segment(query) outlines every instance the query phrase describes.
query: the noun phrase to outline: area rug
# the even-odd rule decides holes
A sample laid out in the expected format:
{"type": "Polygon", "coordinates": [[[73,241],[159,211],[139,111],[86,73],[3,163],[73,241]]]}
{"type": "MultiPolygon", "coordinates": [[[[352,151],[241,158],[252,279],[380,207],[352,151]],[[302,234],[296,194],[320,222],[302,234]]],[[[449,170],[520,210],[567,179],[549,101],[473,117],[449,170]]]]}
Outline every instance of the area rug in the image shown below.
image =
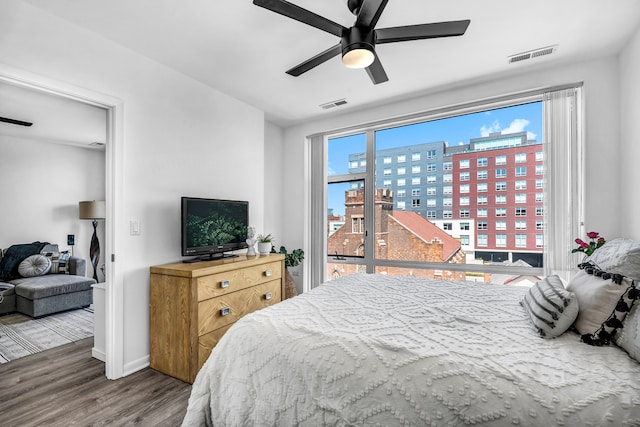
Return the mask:
{"type": "Polygon", "coordinates": [[[14,313],[0,317],[0,364],[49,349],[86,338],[91,337],[94,331],[93,322],[94,315],[92,306],[87,308],[68,311],[51,315],[36,319],[19,313],[14,313]]]}

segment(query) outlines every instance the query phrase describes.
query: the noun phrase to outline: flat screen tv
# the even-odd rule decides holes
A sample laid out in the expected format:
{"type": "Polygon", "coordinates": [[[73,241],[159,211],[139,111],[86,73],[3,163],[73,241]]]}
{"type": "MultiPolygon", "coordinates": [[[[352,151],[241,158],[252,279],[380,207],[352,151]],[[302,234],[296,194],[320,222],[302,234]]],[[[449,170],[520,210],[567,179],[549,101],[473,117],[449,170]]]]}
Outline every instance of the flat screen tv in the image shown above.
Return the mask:
{"type": "Polygon", "coordinates": [[[181,224],[182,256],[192,256],[196,257],[184,262],[193,262],[232,256],[229,252],[249,247],[246,243],[249,215],[247,201],[241,201],[185,197],[181,198],[181,224]]]}

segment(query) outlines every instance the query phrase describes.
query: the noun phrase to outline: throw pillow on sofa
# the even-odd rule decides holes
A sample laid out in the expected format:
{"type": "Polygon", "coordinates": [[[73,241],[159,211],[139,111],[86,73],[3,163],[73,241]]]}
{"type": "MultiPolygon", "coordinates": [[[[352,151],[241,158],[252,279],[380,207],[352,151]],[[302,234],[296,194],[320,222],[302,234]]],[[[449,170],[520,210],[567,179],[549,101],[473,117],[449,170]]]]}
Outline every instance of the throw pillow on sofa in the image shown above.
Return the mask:
{"type": "Polygon", "coordinates": [[[34,242],[27,244],[17,244],[9,247],[0,261],[0,280],[9,281],[20,277],[18,269],[19,265],[23,260],[32,255],[39,254],[43,247],[49,243],[45,242],[34,242]]]}
{"type": "Polygon", "coordinates": [[[20,263],[18,268],[20,276],[27,278],[28,277],[34,277],[43,275],[48,273],[50,269],[52,264],[50,259],[43,255],[38,254],[29,256],[20,263]]]}

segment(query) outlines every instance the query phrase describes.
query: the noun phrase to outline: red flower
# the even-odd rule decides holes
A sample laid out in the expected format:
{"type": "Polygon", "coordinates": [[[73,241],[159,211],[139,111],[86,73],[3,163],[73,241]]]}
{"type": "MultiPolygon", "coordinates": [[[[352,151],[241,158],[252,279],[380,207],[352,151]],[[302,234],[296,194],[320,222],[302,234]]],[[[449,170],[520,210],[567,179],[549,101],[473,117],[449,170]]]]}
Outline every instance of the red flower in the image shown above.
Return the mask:
{"type": "Polygon", "coordinates": [[[606,243],[604,237],[600,237],[598,232],[588,232],[587,235],[591,241],[588,243],[578,238],[574,240],[577,245],[578,243],[578,247],[573,249],[571,253],[582,252],[587,255],[591,255],[596,250],[606,243]]]}

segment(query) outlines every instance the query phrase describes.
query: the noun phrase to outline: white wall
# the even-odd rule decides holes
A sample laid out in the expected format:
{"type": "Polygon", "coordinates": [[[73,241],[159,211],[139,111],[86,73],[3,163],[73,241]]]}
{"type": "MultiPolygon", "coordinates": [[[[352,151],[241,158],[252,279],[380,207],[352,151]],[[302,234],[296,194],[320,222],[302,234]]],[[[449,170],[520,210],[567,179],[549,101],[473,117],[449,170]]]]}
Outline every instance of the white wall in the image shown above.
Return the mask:
{"type": "Polygon", "coordinates": [[[640,76],[640,28],[623,51],[620,58],[620,91],[621,95],[620,104],[621,129],[620,144],[621,155],[619,163],[612,170],[618,172],[620,181],[620,199],[618,207],[620,212],[620,223],[624,236],[640,241],[640,193],[637,183],[640,179],[640,85],[638,85],[638,76],[640,76]]]}
{"type": "Polygon", "coordinates": [[[123,272],[124,306],[124,373],[139,369],[148,363],[149,266],[180,260],[179,199],[182,195],[248,200],[250,204],[250,222],[262,230],[265,215],[264,180],[265,175],[264,156],[265,125],[263,112],[98,36],[17,0],[3,0],[0,6],[0,63],[15,68],[121,99],[123,103],[123,163],[121,167],[124,193],[118,195],[121,201],[119,222],[114,224],[119,251],[115,256],[123,272]],[[129,236],[129,222],[132,218],[141,222],[141,236],[129,236]]]}
{"type": "Polygon", "coordinates": [[[586,142],[586,167],[589,172],[586,179],[586,226],[588,230],[596,230],[608,238],[628,233],[620,221],[620,191],[618,171],[620,158],[618,142],[620,138],[618,76],[618,61],[616,56],[581,63],[562,65],[555,64],[535,69],[527,68],[527,72],[512,76],[493,76],[492,80],[475,82],[444,89],[440,91],[362,111],[336,113],[329,117],[285,129],[284,151],[286,156],[285,163],[292,166],[284,170],[284,180],[289,183],[284,220],[287,225],[284,238],[294,245],[303,245],[304,220],[299,214],[304,208],[305,173],[304,164],[304,148],[306,136],[327,131],[419,112],[532,89],[579,82],[584,82],[586,124],[585,134],[586,142]]]}
{"type": "MultiPolygon", "coordinates": [[[[78,220],[78,202],[84,200],[105,200],[105,152],[101,151],[45,142],[0,136],[0,194],[2,218],[0,222],[0,247],[5,248],[13,244],[37,241],[57,243],[61,251],[73,249],[67,244],[67,234],[75,234],[75,244],[73,254],[87,259],[87,276],[91,277],[93,273],[88,254],[90,240],[93,229],[90,221],[78,220]]],[[[101,245],[104,241],[104,224],[99,221],[98,236],[101,245]]],[[[99,279],[104,277],[99,269],[99,279]]]]}
{"type": "Polygon", "coordinates": [[[283,129],[269,122],[265,122],[265,128],[264,143],[265,147],[264,160],[264,187],[265,205],[264,226],[264,230],[257,230],[258,233],[272,233],[275,238],[274,244],[277,251],[281,245],[287,246],[287,242],[283,240],[283,205],[288,197],[286,185],[282,184],[282,171],[289,166],[284,163],[283,152],[283,129]]]}

